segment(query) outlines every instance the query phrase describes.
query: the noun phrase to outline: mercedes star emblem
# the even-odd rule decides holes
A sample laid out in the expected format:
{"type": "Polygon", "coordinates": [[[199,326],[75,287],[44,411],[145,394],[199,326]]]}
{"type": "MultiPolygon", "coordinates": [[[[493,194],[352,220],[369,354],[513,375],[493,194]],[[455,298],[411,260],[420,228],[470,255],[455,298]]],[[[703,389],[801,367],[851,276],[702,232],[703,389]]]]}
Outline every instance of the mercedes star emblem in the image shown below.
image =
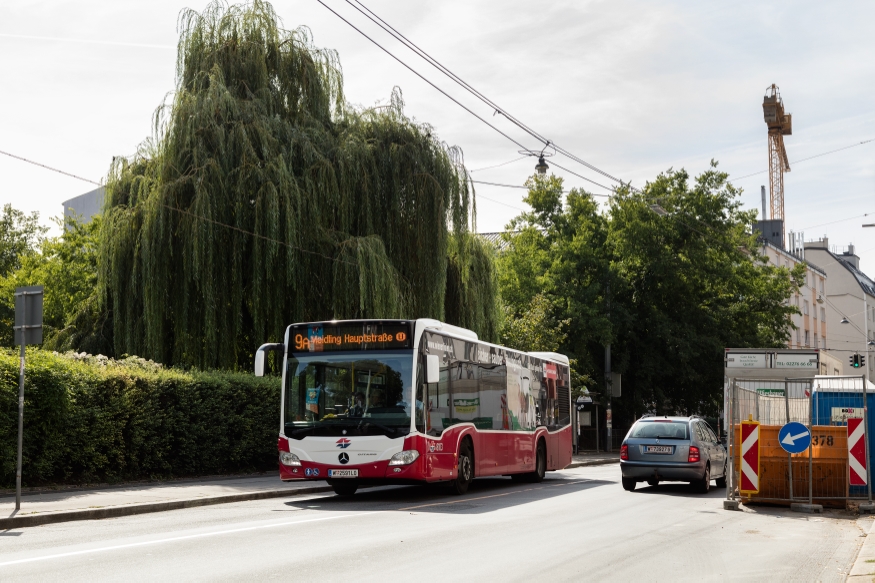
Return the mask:
{"type": "Polygon", "coordinates": [[[344,453],[339,454],[338,459],[341,464],[345,464],[349,462],[349,457],[347,453],[343,452],[344,453]]]}

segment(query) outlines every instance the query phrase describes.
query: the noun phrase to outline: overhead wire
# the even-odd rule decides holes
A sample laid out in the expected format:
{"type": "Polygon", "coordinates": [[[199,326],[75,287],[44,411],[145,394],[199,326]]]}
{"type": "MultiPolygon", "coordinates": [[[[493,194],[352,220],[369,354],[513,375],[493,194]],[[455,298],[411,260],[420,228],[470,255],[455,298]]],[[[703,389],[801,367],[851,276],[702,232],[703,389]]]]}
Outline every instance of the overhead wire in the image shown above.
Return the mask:
{"type": "Polygon", "coordinates": [[[55,168],[28,159],[11,153],[0,150],[0,154],[43,168],[78,180],[93,184],[98,186],[102,186],[102,184],[98,182],[55,168]]]}
{"type": "Polygon", "coordinates": [[[527,149],[525,146],[489,122],[446,92],[392,53],[326,4],[321,0],[316,0],[324,7],[383,51],[399,63],[431,86],[452,101],[464,109],[473,116],[513,143],[523,149],[527,149]]]}
{"type": "MultiPolygon", "coordinates": [[[[577,156],[556,144],[525,124],[466,82],[389,24],[366,6],[359,0],[344,0],[352,7],[417,55],[471,94],[494,110],[494,114],[500,114],[519,128],[545,145],[553,148],[559,153],[601,175],[622,185],[629,186],[629,184],[577,156]]],[[[321,0],[317,1],[365,37],[407,68],[415,72],[414,69],[383,47],[328,6],[321,0]]],[[[437,89],[435,84],[427,80],[420,74],[416,72],[418,76],[437,89]]],[[[515,144],[520,145],[517,141],[511,139],[515,144]]],[[[521,146],[525,150],[532,152],[527,148],[521,146]]],[[[445,92],[439,89],[443,94],[448,96],[445,92]]],[[[453,99],[457,104],[461,105],[457,100],[453,99]]]]}
{"type": "MultiPolygon", "coordinates": [[[[863,145],[875,141],[875,138],[870,139],[859,142],[840,148],[832,150],[790,162],[791,166],[803,162],[817,158],[863,145]]],[[[730,182],[740,180],[769,172],[769,170],[767,169],[756,172],[731,179],[730,182]]]]}
{"type": "Polygon", "coordinates": [[[506,162],[491,166],[469,170],[470,174],[471,173],[502,167],[528,158],[531,156],[525,155],[527,156],[522,156],[506,162]]]}

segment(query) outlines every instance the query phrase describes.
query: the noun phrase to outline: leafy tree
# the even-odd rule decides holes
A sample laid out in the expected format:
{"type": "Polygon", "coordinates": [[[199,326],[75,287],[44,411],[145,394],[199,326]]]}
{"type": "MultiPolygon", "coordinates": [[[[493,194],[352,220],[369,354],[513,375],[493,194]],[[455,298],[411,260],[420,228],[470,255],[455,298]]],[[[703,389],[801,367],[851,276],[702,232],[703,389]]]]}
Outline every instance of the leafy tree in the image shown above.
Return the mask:
{"type": "Polygon", "coordinates": [[[742,211],[738,191],[714,165],[691,183],[685,170],[664,172],[639,192],[621,188],[603,213],[589,194],[573,189],[562,202],[562,179],[536,175],[529,180],[527,202],[533,209],[512,221],[505,236],[508,249],[498,257],[498,282],[506,308],[502,337],[525,346],[526,333],[537,339],[532,321],[567,322],[559,348],[574,360],[574,374],[604,392],[604,346],[612,343],[612,370],[623,374],[623,397],[613,402],[619,416],[628,420],[644,411],[714,413],[719,405],[725,347],[784,347],[792,325],[789,316],[797,310],[785,300],[802,284],[803,266],[790,270],[769,265],[750,230],[756,213],[742,211]],[[658,203],[668,214],[662,217],[651,208],[658,203]]]}
{"type": "Polygon", "coordinates": [[[534,175],[527,183],[529,190],[525,200],[533,209],[511,221],[505,236],[509,249],[498,258],[499,282],[503,301],[507,304],[503,336],[510,338],[536,314],[549,325],[553,323],[561,325],[545,343],[532,346],[533,350],[558,350],[553,344],[561,337],[560,349],[575,360],[574,373],[580,378],[590,378],[597,367],[599,349],[610,336],[610,323],[605,309],[604,294],[609,275],[609,259],[606,252],[607,222],[590,194],[576,189],[570,190],[563,204],[561,177],[534,175]]]}
{"type": "Polygon", "coordinates": [[[629,415],[652,409],[658,412],[717,413],[725,347],[785,347],[791,325],[789,315],[797,311],[786,300],[801,285],[805,267],[799,266],[793,272],[767,264],[750,229],[757,212],[742,210],[738,191],[712,161],[712,167],[691,182],[684,170],[662,173],[639,193],[622,192],[611,200],[609,245],[618,286],[612,290],[612,304],[619,308],[611,314],[614,325],[613,370],[624,373],[622,406],[629,415]],[[668,213],[662,217],[650,208],[657,203],[668,213]]]}
{"type": "Polygon", "coordinates": [[[0,217],[0,278],[4,278],[19,268],[23,258],[35,252],[40,239],[49,228],[39,225],[39,214],[35,211],[28,215],[23,212],[13,208],[11,204],[6,203],[3,207],[0,217]]]}
{"type": "MultiPolygon", "coordinates": [[[[55,219],[56,224],[62,229],[62,234],[56,237],[46,238],[41,241],[38,252],[27,253],[21,259],[18,269],[0,281],[0,297],[2,301],[0,312],[2,319],[0,343],[6,346],[13,345],[12,322],[14,315],[14,289],[21,286],[40,285],[45,286],[43,311],[44,343],[50,347],[56,347],[58,334],[69,327],[83,309],[94,301],[97,278],[97,258],[98,236],[101,221],[98,215],[90,223],[84,224],[70,218],[65,220],[55,219]]],[[[72,332],[67,329],[66,337],[72,332]]]]}
{"type": "Polygon", "coordinates": [[[307,29],[283,30],[270,4],[256,0],[236,7],[214,2],[200,14],[187,9],[181,14],[177,85],[172,101],[157,111],[155,136],[131,159],[117,159],[110,171],[100,250],[99,284],[104,308],[112,321],[115,352],[138,354],[166,363],[185,363],[206,367],[247,365],[255,348],[264,341],[280,339],[286,325],[295,321],[364,317],[437,317],[472,327],[487,339],[496,337],[497,313],[489,253],[469,236],[474,207],[460,150],[442,144],[430,126],[406,118],[399,90],[386,107],[357,109],[346,103],[337,54],[314,47],[307,29]]]}

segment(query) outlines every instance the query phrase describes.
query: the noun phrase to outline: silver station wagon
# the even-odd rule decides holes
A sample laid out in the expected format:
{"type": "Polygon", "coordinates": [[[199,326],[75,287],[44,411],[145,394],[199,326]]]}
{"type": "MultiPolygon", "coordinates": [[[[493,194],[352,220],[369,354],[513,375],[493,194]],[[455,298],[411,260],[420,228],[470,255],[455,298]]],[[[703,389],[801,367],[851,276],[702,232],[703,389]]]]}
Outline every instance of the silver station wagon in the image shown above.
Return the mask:
{"type": "Polygon", "coordinates": [[[646,482],[653,487],[662,481],[674,481],[689,482],[698,492],[707,493],[713,478],[718,488],[725,488],[728,468],[728,458],[726,450],[708,424],[701,417],[644,416],[632,426],[621,445],[620,455],[623,489],[630,491],[634,490],[638,482],[646,482]]]}

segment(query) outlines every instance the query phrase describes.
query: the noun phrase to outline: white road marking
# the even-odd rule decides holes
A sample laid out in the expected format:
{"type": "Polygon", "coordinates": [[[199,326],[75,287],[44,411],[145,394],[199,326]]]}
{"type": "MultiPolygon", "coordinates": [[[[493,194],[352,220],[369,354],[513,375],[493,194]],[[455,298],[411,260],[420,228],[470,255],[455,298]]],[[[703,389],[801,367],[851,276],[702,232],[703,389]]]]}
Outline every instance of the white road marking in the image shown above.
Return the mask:
{"type": "Polygon", "coordinates": [[[330,520],[382,513],[384,511],[376,511],[325,517],[253,526],[180,536],[111,546],[42,556],[4,562],[0,563],[0,567],[88,554],[145,546],[192,539],[251,531],[255,530],[330,520]]]}

